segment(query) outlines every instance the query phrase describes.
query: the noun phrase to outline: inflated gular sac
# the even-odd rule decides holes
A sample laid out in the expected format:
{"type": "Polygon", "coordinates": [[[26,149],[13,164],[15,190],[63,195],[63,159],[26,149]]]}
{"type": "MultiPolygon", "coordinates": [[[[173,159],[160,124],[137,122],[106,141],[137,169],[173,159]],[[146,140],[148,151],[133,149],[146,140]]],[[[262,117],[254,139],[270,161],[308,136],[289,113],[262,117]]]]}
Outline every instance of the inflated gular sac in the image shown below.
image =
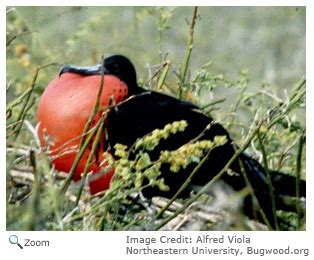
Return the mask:
{"type": "MultiPolygon", "coordinates": [[[[101,75],[84,76],[72,73],[65,73],[51,81],[45,90],[40,100],[37,114],[39,125],[40,123],[38,132],[42,147],[49,150],[54,168],[60,171],[69,172],[73,164],[84,129],[86,123],[94,107],[100,87],[101,81],[101,75]]],[[[121,102],[128,94],[128,90],[126,84],[116,77],[109,75],[104,75],[104,86],[101,94],[100,105],[103,112],[111,102],[121,102]]],[[[104,159],[103,155],[105,146],[104,142],[105,138],[101,138],[97,152],[89,169],[94,174],[99,172],[100,168],[100,164],[104,159]]],[[[108,188],[113,172],[113,170],[100,178],[93,178],[98,180],[98,184],[91,185],[92,193],[97,192],[99,184],[102,188],[108,188]]],[[[84,154],[75,172],[73,179],[75,181],[80,180],[89,154],[91,149],[91,144],[84,154]]],[[[92,127],[96,124],[102,112],[98,112],[92,123],[92,127]]],[[[101,134],[105,135],[105,131],[101,134]]]]}

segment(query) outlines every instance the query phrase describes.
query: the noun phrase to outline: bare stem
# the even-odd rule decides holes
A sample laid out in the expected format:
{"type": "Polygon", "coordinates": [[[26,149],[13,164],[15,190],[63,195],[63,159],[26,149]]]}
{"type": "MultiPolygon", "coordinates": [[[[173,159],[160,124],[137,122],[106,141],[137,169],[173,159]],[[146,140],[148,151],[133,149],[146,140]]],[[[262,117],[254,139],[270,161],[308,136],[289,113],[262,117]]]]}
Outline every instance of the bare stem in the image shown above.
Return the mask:
{"type": "Polygon", "coordinates": [[[272,212],[274,217],[275,226],[276,230],[279,230],[278,219],[277,220],[276,209],[275,197],[274,193],[273,186],[269,169],[268,164],[268,160],[266,150],[263,143],[260,133],[259,131],[257,134],[257,136],[258,140],[261,147],[261,151],[263,156],[263,163],[266,174],[268,189],[269,187],[269,192],[271,199],[272,212]]]}
{"type": "Polygon", "coordinates": [[[171,205],[178,197],[181,193],[189,184],[194,176],[204,164],[208,159],[211,152],[211,149],[206,155],[206,156],[202,158],[202,159],[199,163],[193,170],[189,176],[186,180],[181,186],[180,188],[175,194],[168,202],[157,214],[156,218],[159,218],[171,205]]]}
{"type": "MultiPolygon", "coordinates": [[[[27,93],[25,97],[25,101],[20,112],[17,117],[16,121],[21,121],[21,123],[20,124],[16,126],[17,127],[14,137],[15,140],[17,138],[19,134],[26,115],[28,110],[27,111],[29,101],[30,101],[31,96],[36,85],[36,83],[40,70],[47,68],[45,67],[60,65],[57,63],[51,63],[38,67],[36,70],[31,83],[30,89],[27,93]]],[[[14,130],[15,130],[15,126],[13,129],[14,130]]]]}
{"type": "Polygon", "coordinates": [[[78,206],[81,195],[86,181],[88,170],[92,162],[92,160],[94,156],[97,151],[97,149],[100,139],[103,129],[104,122],[106,118],[106,115],[105,115],[99,120],[101,121],[99,125],[97,127],[97,131],[95,139],[93,143],[92,148],[90,152],[87,160],[85,164],[84,170],[82,176],[82,183],[79,190],[76,200],[76,202],[75,206],[78,206]]]}
{"type": "Polygon", "coordinates": [[[299,230],[301,226],[301,215],[302,211],[300,207],[300,181],[301,177],[302,159],[302,154],[303,148],[305,141],[305,129],[304,129],[299,139],[298,151],[297,151],[295,175],[296,177],[296,199],[297,219],[297,229],[299,230]]]}
{"type": "Polygon", "coordinates": [[[30,162],[33,168],[34,180],[32,191],[32,199],[29,206],[28,216],[28,220],[26,224],[26,230],[35,230],[39,220],[40,212],[40,208],[39,204],[40,202],[41,182],[41,178],[42,174],[40,170],[38,170],[35,154],[35,153],[32,149],[30,152],[30,162]]]}
{"type": "Polygon", "coordinates": [[[183,61],[180,72],[180,82],[179,97],[181,100],[183,92],[183,87],[185,83],[187,73],[189,65],[189,63],[193,47],[194,33],[194,29],[196,24],[198,7],[195,7],[194,10],[192,20],[190,26],[188,40],[186,49],[183,61]]]}
{"type": "Polygon", "coordinates": [[[101,93],[102,93],[104,82],[104,58],[102,55],[102,61],[103,61],[101,69],[101,79],[99,89],[93,109],[87,122],[85,125],[79,147],[79,151],[77,154],[70,170],[67,178],[62,187],[60,191],[59,197],[60,199],[64,193],[65,195],[65,193],[70,185],[71,182],[79,163],[83,156],[89,144],[91,143],[92,139],[96,134],[98,130],[99,125],[102,123],[102,120],[99,120],[91,133],[86,137],[86,133],[89,132],[92,122],[97,113],[99,109],[101,93]]]}

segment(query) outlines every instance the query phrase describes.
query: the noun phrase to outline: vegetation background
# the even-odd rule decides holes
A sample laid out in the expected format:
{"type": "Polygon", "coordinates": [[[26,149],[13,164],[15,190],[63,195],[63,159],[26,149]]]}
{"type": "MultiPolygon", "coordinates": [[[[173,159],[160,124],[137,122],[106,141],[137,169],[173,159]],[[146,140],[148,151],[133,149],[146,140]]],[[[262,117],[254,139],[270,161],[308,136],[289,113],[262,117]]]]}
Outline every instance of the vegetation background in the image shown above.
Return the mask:
{"type": "MultiPolygon", "coordinates": [[[[289,103],[292,96],[302,89],[295,87],[305,73],[305,7],[200,7],[193,35],[193,48],[189,62],[186,78],[182,84],[179,73],[184,65],[193,7],[13,7],[7,9],[7,187],[8,194],[7,229],[50,229],[48,230],[99,229],[95,222],[62,222],[72,208],[60,211],[57,220],[53,218],[36,219],[33,214],[44,211],[44,206],[30,209],[29,195],[34,193],[34,183],[17,181],[12,172],[22,168],[16,166],[22,162],[23,166],[31,166],[28,161],[30,148],[35,148],[34,134],[31,130],[36,124],[36,108],[41,94],[50,81],[58,74],[59,66],[50,66],[41,70],[35,83],[30,89],[37,68],[50,63],[88,65],[99,63],[102,55],[123,54],[129,57],[134,63],[137,69],[139,82],[147,88],[156,88],[158,80],[150,80],[156,71],[169,62],[170,68],[161,90],[179,96],[180,87],[184,90],[182,97],[207,108],[214,118],[220,120],[229,131],[237,144],[242,144],[249,134],[252,121],[280,103],[289,103]],[[16,219],[22,212],[28,212],[23,219],[16,219]]],[[[304,139],[305,123],[305,99],[303,94],[294,108],[284,115],[279,125],[267,130],[263,140],[268,156],[269,168],[283,170],[290,174],[297,174],[299,139],[304,139]]],[[[253,140],[247,151],[262,162],[263,156],[259,142],[253,140]]],[[[117,221],[104,229],[135,228],[117,221]]],[[[305,156],[303,152],[298,162],[302,161],[301,176],[305,178],[305,156]]],[[[302,228],[299,218],[296,224],[297,228],[302,228]]],[[[43,163],[44,166],[49,173],[50,166],[43,163]]],[[[41,204],[50,203],[44,198],[41,204]]],[[[144,224],[140,224],[140,229],[145,229],[144,224]]],[[[40,160],[35,152],[35,156],[40,164],[40,160]]]]}

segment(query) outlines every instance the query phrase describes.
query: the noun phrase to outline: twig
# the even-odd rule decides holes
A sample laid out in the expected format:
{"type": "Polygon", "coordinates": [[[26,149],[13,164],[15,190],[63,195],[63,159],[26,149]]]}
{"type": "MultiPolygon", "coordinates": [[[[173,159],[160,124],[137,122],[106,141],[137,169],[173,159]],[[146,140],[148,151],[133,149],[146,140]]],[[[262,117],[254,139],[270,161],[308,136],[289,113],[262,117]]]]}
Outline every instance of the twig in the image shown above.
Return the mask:
{"type": "Polygon", "coordinates": [[[26,31],[22,32],[12,36],[10,39],[6,41],[6,47],[8,47],[13,41],[19,37],[23,36],[24,35],[25,35],[33,33],[29,31],[26,31]]]}
{"type": "Polygon", "coordinates": [[[296,199],[297,219],[297,228],[300,229],[301,225],[301,217],[302,211],[300,205],[300,181],[301,177],[302,159],[302,154],[303,148],[305,141],[305,137],[304,132],[305,134],[305,129],[304,129],[299,139],[298,152],[297,150],[296,165],[295,173],[296,179],[296,199]]]}
{"type": "Polygon", "coordinates": [[[194,28],[195,28],[197,17],[197,13],[198,7],[195,7],[194,10],[192,20],[190,26],[188,40],[184,58],[183,61],[180,72],[180,76],[179,95],[179,99],[183,98],[182,97],[183,91],[183,87],[185,83],[186,77],[187,72],[191,55],[193,47],[194,28]]]}
{"type": "Polygon", "coordinates": [[[149,83],[150,87],[149,89],[152,89],[151,84],[152,80],[157,77],[160,73],[163,73],[165,67],[169,66],[170,65],[170,61],[167,60],[161,64],[153,65],[151,66],[147,65],[149,76],[147,80],[144,84],[144,85],[148,85],[149,83]],[[155,68],[156,67],[158,68],[154,74],[153,75],[149,75],[151,74],[151,68],[155,68]]]}
{"type": "Polygon", "coordinates": [[[262,217],[262,218],[269,229],[269,230],[273,230],[273,229],[263,209],[260,205],[259,200],[258,200],[254,190],[252,186],[252,184],[249,179],[246,172],[245,168],[244,168],[242,160],[239,160],[239,164],[241,169],[241,172],[243,176],[247,187],[249,187],[252,193],[251,195],[254,203],[256,203],[260,213],[262,217]]]}
{"type": "Polygon", "coordinates": [[[169,60],[167,60],[163,65],[163,67],[161,69],[162,71],[157,83],[157,90],[160,90],[162,87],[165,81],[169,71],[170,65],[171,64],[169,60]]]}
{"type": "Polygon", "coordinates": [[[8,105],[7,106],[6,111],[9,111],[10,110],[17,105],[19,105],[23,100],[26,95],[27,97],[27,93],[28,95],[31,90],[32,92],[32,87],[27,88],[21,95],[20,95],[8,105]]]}
{"type": "MultiPolygon", "coordinates": [[[[36,83],[40,70],[44,69],[50,66],[55,66],[60,64],[56,63],[51,63],[41,66],[37,67],[34,74],[30,88],[30,89],[27,93],[25,99],[26,97],[26,99],[19,114],[18,114],[16,122],[17,121],[23,120],[21,121],[23,122],[26,115],[28,111],[27,109],[31,108],[28,105],[29,102],[34,89],[36,85],[36,83]]],[[[15,133],[14,138],[15,139],[17,138],[20,132],[22,125],[22,123],[21,123],[15,133]]],[[[15,128],[12,129],[15,130],[15,128]]]]}
{"type": "Polygon", "coordinates": [[[97,132],[95,138],[95,139],[93,142],[92,148],[88,156],[88,158],[85,164],[84,170],[82,176],[82,183],[79,190],[76,201],[75,205],[78,206],[79,202],[83,189],[84,186],[86,182],[87,173],[92,161],[92,159],[97,151],[98,143],[99,145],[100,138],[102,134],[104,123],[106,119],[106,114],[100,119],[101,123],[98,125],[97,132]]]}
{"type": "MultiPolygon", "coordinates": [[[[104,56],[102,56],[101,76],[101,77],[99,89],[97,94],[95,103],[91,114],[84,128],[83,133],[87,132],[90,129],[92,122],[99,110],[100,102],[100,98],[103,91],[104,83],[104,56]]],[[[81,147],[84,142],[85,138],[85,137],[83,134],[79,147],[81,147]]]]}
{"type": "Polygon", "coordinates": [[[32,198],[29,209],[28,214],[28,221],[26,225],[26,230],[35,230],[38,223],[39,218],[40,214],[40,209],[39,205],[40,201],[41,183],[41,179],[42,175],[41,171],[38,171],[35,153],[32,149],[30,152],[30,164],[32,165],[33,169],[34,181],[32,191],[32,198]]]}
{"type": "Polygon", "coordinates": [[[25,124],[29,131],[32,135],[36,143],[38,149],[40,146],[40,141],[38,135],[38,127],[40,123],[36,125],[38,126],[34,127],[33,126],[28,120],[25,120],[25,124]]]}
{"type": "Polygon", "coordinates": [[[162,208],[157,214],[156,218],[159,218],[170,206],[178,197],[181,193],[189,184],[194,176],[204,164],[208,159],[210,155],[212,150],[210,150],[206,155],[206,156],[202,158],[202,159],[194,169],[185,181],[181,186],[180,188],[175,194],[168,202],[165,207],[162,208]]]}
{"type": "Polygon", "coordinates": [[[204,110],[207,108],[215,105],[218,104],[222,103],[226,101],[226,98],[221,98],[223,99],[220,99],[213,101],[210,102],[205,105],[204,105],[199,109],[204,110]]]}
{"type": "Polygon", "coordinates": [[[271,199],[272,212],[274,217],[275,226],[276,230],[279,230],[278,219],[277,220],[276,209],[275,197],[274,193],[273,186],[269,169],[268,164],[268,160],[267,155],[262,139],[259,131],[258,130],[257,136],[260,146],[261,147],[263,163],[266,174],[268,188],[271,199]]]}
{"type": "Polygon", "coordinates": [[[63,194],[67,191],[68,187],[69,187],[74,175],[79,163],[81,160],[88,146],[89,145],[96,134],[98,128],[102,121],[98,121],[96,125],[93,129],[93,131],[89,134],[84,143],[79,150],[76,156],[68,175],[67,178],[64,183],[60,190],[59,197],[60,198],[61,198],[63,194]]]}
{"type": "Polygon", "coordinates": [[[66,191],[70,185],[71,182],[79,163],[92,139],[95,135],[98,130],[99,125],[101,124],[102,120],[99,120],[91,133],[88,137],[85,137],[87,132],[90,130],[90,125],[91,127],[92,122],[98,111],[100,102],[100,98],[102,93],[104,82],[104,57],[102,56],[101,77],[99,89],[96,99],[95,104],[87,122],[85,125],[81,141],[80,140],[79,151],[76,156],[68,175],[68,177],[64,183],[61,189],[59,194],[59,198],[63,197],[62,196],[66,191]]]}

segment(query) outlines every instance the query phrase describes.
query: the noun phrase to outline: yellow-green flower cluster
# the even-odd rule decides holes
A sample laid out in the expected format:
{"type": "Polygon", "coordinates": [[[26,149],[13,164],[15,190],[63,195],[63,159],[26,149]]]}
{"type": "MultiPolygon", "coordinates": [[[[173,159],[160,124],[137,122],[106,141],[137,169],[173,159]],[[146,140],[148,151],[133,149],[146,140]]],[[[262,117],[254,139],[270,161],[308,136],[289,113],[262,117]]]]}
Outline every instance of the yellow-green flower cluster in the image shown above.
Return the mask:
{"type": "Polygon", "coordinates": [[[179,132],[183,132],[187,126],[187,122],[182,120],[168,124],[162,129],[156,129],[150,134],[145,136],[137,141],[135,145],[135,151],[137,150],[134,160],[129,158],[129,152],[124,144],[115,144],[115,156],[120,158],[118,160],[114,160],[112,156],[106,156],[108,164],[115,168],[115,174],[112,180],[109,192],[107,196],[112,197],[119,196],[116,198],[126,198],[126,194],[120,195],[121,193],[139,191],[148,186],[157,187],[163,191],[167,191],[170,189],[161,176],[161,168],[162,164],[170,164],[170,170],[173,172],[178,172],[181,168],[185,168],[191,163],[197,163],[210,151],[216,147],[224,144],[227,140],[225,136],[216,136],[214,141],[204,140],[186,144],[182,146],[178,149],[173,151],[162,151],[158,160],[156,161],[152,161],[148,152],[154,149],[162,139],[166,139],[172,134],[179,132]]]}
{"type": "Polygon", "coordinates": [[[111,192],[116,192],[120,190],[131,190],[132,188],[136,191],[140,191],[145,185],[153,186],[157,186],[160,190],[167,191],[169,188],[164,182],[163,178],[159,178],[161,174],[160,169],[161,163],[156,162],[152,162],[148,153],[141,151],[138,153],[135,160],[129,160],[127,157],[126,147],[118,143],[115,147],[116,151],[115,155],[123,157],[118,160],[114,161],[109,164],[115,168],[115,174],[110,187],[114,187],[116,191],[111,190],[111,192]],[[143,185],[144,180],[148,181],[143,185]]]}
{"type": "Polygon", "coordinates": [[[182,121],[176,121],[172,123],[167,124],[163,129],[156,129],[151,133],[138,140],[135,145],[135,149],[137,150],[142,149],[150,151],[154,150],[155,148],[159,143],[161,139],[166,139],[171,135],[169,134],[174,134],[178,132],[183,132],[186,128],[188,124],[185,120],[180,120],[182,121]]]}
{"type": "Polygon", "coordinates": [[[115,152],[115,156],[125,159],[127,158],[128,154],[126,150],[127,148],[128,147],[122,144],[117,144],[114,146],[115,152]]]}
{"type": "Polygon", "coordinates": [[[189,143],[180,147],[180,148],[174,151],[162,151],[159,158],[160,162],[170,164],[170,170],[173,172],[178,172],[182,168],[186,168],[189,164],[193,162],[198,163],[204,155],[216,147],[225,144],[227,140],[225,136],[216,136],[213,141],[206,140],[198,141],[194,143],[189,143]]]}
{"type": "Polygon", "coordinates": [[[126,159],[121,159],[119,160],[118,160],[115,166],[115,175],[116,175],[120,178],[124,180],[130,180],[132,176],[132,168],[134,163],[133,162],[126,159]]]}
{"type": "Polygon", "coordinates": [[[148,181],[148,185],[154,187],[152,186],[156,186],[161,190],[165,191],[169,190],[169,187],[164,183],[164,179],[159,177],[161,174],[160,170],[161,164],[159,163],[155,163],[148,167],[143,171],[137,171],[135,174],[135,178],[134,185],[136,190],[140,190],[141,189],[143,185],[143,181],[146,179],[148,181]]]}
{"type": "Polygon", "coordinates": [[[145,168],[149,166],[152,162],[151,163],[150,156],[147,154],[149,153],[140,153],[140,155],[137,161],[135,166],[135,170],[139,172],[140,171],[141,171],[145,168]]]}

